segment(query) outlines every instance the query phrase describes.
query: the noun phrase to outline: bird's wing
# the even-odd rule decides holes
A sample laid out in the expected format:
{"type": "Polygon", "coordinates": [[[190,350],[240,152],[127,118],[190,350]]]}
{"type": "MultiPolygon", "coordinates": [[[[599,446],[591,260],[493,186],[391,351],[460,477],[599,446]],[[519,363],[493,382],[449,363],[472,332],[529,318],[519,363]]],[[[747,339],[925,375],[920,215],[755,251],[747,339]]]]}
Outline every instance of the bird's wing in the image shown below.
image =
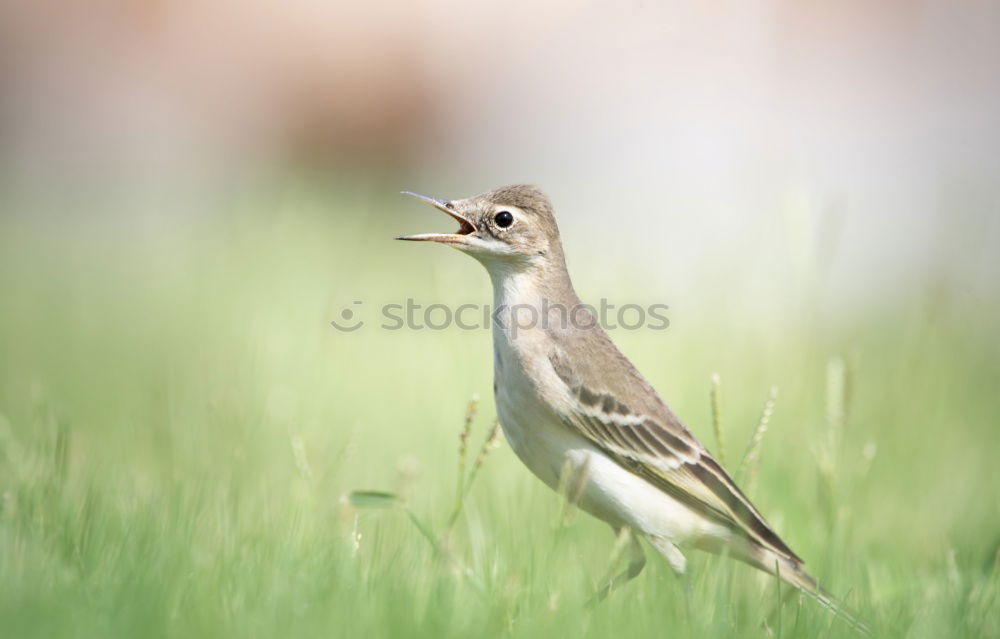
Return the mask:
{"type": "Polygon", "coordinates": [[[577,399],[569,413],[559,415],[565,425],[579,433],[625,468],[648,481],[697,512],[736,531],[795,562],[802,562],[777,535],[727,473],[679,420],[635,369],[629,363],[626,377],[631,384],[639,386],[627,395],[641,406],[630,406],[625,394],[588,386],[562,353],[555,351],[549,357],[555,371],[577,399]]]}

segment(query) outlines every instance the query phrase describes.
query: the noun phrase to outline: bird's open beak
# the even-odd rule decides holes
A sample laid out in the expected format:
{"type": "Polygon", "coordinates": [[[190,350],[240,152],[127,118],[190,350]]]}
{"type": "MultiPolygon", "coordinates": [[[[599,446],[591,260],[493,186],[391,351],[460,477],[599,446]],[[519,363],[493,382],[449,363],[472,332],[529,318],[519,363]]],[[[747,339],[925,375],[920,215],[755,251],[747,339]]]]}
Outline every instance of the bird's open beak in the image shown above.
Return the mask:
{"type": "Polygon", "coordinates": [[[431,241],[455,244],[467,244],[470,238],[477,230],[472,221],[456,210],[450,202],[408,191],[402,191],[403,194],[412,196],[446,213],[459,222],[460,228],[454,233],[449,234],[433,233],[426,233],[398,237],[394,239],[413,241],[431,241]]]}

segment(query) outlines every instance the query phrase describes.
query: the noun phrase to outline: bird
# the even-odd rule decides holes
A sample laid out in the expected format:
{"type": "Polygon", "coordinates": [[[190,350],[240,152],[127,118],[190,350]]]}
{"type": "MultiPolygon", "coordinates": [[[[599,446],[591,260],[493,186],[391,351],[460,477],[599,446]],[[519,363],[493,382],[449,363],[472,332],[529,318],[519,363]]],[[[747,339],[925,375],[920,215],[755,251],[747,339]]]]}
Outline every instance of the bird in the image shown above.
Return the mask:
{"type": "Polygon", "coordinates": [[[680,576],[686,572],[686,549],[702,550],[733,557],[793,585],[848,621],[855,628],[865,634],[869,629],[806,571],[804,562],[780,537],[717,460],[710,454],[612,340],[588,307],[581,302],[571,282],[552,203],[537,186],[520,184],[502,187],[463,199],[449,200],[403,191],[451,216],[460,226],[454,233],[425,233],[395,238],[400,240],[442,243],[463,251],[480,262],[489,274],[494,292],[492,332],[495,403],[500,424],[511,449],[529,470],[552,489],[565,487],[569,473],[577,506],[608,524],[627,541],[630,557],[627,568],[597,593],[597,599],[640,574],[646,562],[640,538],[644,538],[680,576]]]}

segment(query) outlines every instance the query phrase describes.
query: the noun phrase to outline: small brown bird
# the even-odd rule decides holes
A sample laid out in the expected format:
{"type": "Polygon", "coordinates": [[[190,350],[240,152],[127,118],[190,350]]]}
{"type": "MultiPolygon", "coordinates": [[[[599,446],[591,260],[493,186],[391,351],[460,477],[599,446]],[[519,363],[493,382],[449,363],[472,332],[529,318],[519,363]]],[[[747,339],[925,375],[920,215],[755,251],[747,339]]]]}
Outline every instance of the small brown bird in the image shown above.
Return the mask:
{"type": "MultiPolygon", "coordinates": [[[[446,243],[471,255],[484,265],[492,279],[495,309],[508,309],[507,321],[493,322],[495,394],[500,423],[514,452],[535,475],[555,490],[568,472],[580,486],[578,506],[630,537],[631,562],[619,579],[626,581],[638,575],[646,562],[638,537],[644,537],[681,574],[687,562],[680,548],[693,548],[730,555],[798,587],[866,633],[867,629],[851,615],[805,571],[804,563],[778,535],[730,477],[615,345],[574,291],[567,269],[551,203],[536,187],[515,184],[465,199],[445,201],[404,191],[450,215],[461,225],[455,233],[410,235],[397,239],[446,243]]],[[[603,598],[614,583],[614,579],[597,594],[603,598]]]]}

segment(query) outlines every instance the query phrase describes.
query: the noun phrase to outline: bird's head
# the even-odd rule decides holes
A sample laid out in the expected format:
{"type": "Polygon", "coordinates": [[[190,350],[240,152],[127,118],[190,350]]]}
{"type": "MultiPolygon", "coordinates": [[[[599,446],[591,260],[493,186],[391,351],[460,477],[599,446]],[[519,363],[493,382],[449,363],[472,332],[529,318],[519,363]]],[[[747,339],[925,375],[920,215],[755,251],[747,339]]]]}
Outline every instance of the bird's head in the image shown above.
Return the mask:
{"type": "Polygon", "coordinates": [[[396,239],[412,241],[430,241],[448,244],[472,255],[488,267],[495,266],[518,269],[562,259],[560,240],[550,201],[537,187],[526,185],[512,185],[460,200],[443,200],[406,191],[402,192],[417,198],[448,214],[460,224],[459,229],[451,234],[431,233],[404,236],[396,239]]]}

